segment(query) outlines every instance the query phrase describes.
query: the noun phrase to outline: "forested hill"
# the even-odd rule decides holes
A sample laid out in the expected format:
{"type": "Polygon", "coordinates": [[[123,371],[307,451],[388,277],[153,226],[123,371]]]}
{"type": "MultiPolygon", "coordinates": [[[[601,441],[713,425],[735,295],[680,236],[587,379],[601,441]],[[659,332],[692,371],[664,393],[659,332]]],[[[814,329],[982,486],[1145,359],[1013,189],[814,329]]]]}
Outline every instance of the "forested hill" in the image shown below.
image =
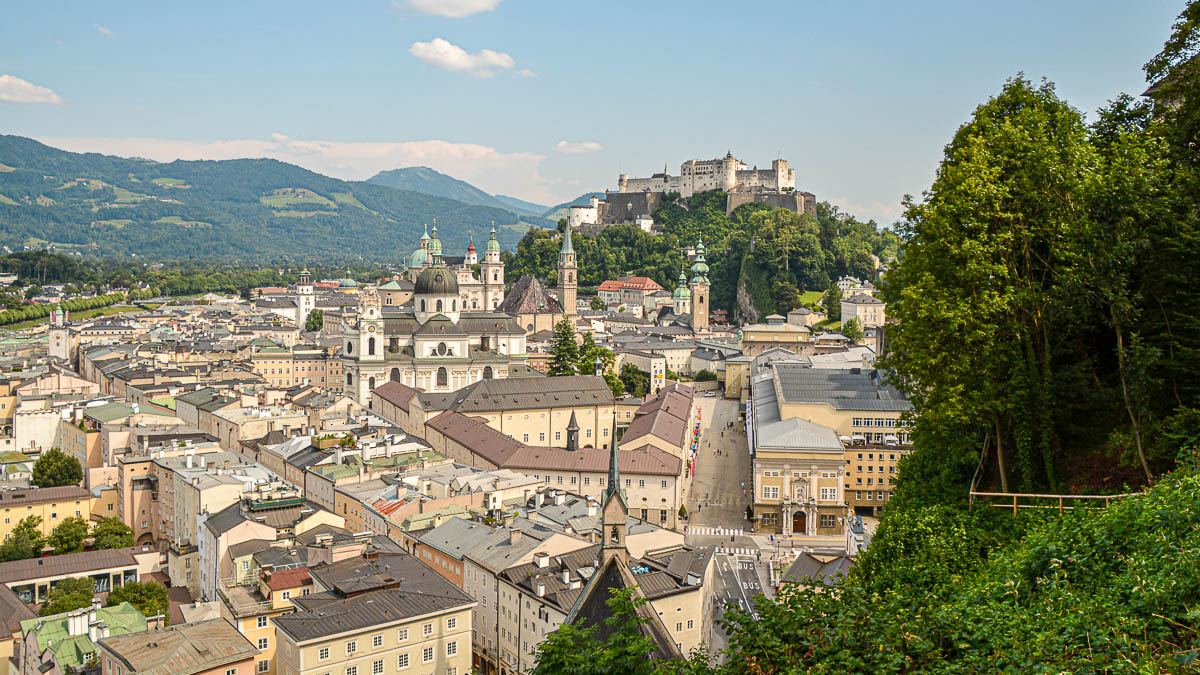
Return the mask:
{"type": "Polygon", "coordinates": [[[494,220],[502,246],[512,247],[529,227],[510,211],[368,183],[342,181],[271,159],[156,162],[102,155],[65,152],[24,137],[0,136],[0,245],[14,249],[51,242],[62,252],[77,250],[104,256],[136,255],[153,259],[200,258],[253,261],[282,259],[329,260],[362,257],[369,260],[397,260],[414,249],[426,223],[436,220],[448,255],[464,251],[470,235],[485,239],[494,220]]]}
{"type": "MultiPolygon", "coordinates": [[[[772,313],[784,313],[801,305],[805,292],[825,292],[841,275],[850,274],[862,279],[876,279],[875,259],[894,260],[900,242],[896,234],[871,222],[863,222],[825,202],[819,203],[816,218],[761,204],[743,204],[727,217],[725,193],[714,190],[661,206],[654,214],[655,222],[664,228],[662,235],[651,235],[629,225],[608,227],[596,237],[576,235],[574,239],[582,284],[590,286],[630,273],[648,276],[668,289],[674,289],[681,268],[687,264],[682,249],[703,237],[707,247],[713,309],[727,309],[732,315],[755,321],[772,313]]],[[[531,229],[521,241],[509,262],[511,279],[530,274],[555,282],[559,242],[556,233],[531,229]]]]}

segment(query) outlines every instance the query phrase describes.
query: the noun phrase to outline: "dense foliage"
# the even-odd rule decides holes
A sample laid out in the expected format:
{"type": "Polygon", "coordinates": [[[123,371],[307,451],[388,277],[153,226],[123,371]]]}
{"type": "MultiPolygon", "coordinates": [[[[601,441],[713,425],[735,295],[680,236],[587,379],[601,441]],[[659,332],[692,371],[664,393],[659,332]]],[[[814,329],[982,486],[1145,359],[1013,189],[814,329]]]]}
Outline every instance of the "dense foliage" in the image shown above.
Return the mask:
{"type": "Polygon", "coordinates": [[[20,520],[11,532],[11,536],[0,545],[0,562],[8,562],[27,559],[38,556],[46,546],[46,539],[41,530],[42,517],[34,515],[30,515],[20,520]]]}
{"type": "Polygon", "coordinates": [[[0,135],[0,163],[15,170],[0,171],[0,244],[15,249],[52,242],[60,249],[105,257],[134,255],[152,259],[220,259],[230,261],[259,261],[275,257],[292,260],[362,259],[395,261],[415,248],[424,224],[437,218],[446,251],[465,251],[470,233],[484,237],[495,220],[501,244],[510,247],[529,226],[508,210],[467,204],[444,198],[367,183],[341,181],[274,160],[178,161],[168,163],[59,151],[26,138],[0,135]]]}
{"type": "Polygon", "coordinates": [[[81,516],[73,516],[62,519],[53,529],[47,543],[52,548],[55,555],[83,552],[84,548],[84,542],[88,535],[88,524],[81,516]]]}
{"type": "Polygon", "coordinates": [[[134,545],[134,538],[132,528],[116,517],[107,517],[97,522],[93,532],[94,548],[100,550],[130,547],[134,545]]]}
{"type": "Polygon", "coordinates": [[[166,617],[169,604],[169,598],[165,587],[156,582],[150,581],[144,582],[132,581],[125,583],[111,592],[108,596],[107,601],[108,606],[114,606],[127,601],[148,618],[158,615],[166,617]]]}
{"type": "Polygon", "coordinates": [[[78,485],[83,479],[83,470],[78,459],[63,452],[57,448],[52,448],[42,453],[35,463],[32,472],[32,484],[38,487],[54,487],[72,485],[78,485]]]}
{"type": "Polygon", "coordinates": [[[94,597],[95,583],[91,578],[85,577],[60,579],[49,592],[45,604],[41,607],[40,616],[48,616],[68,612],[90,606],[94,597]]]}
{"type": "MultiPolygon", "coordinates": [[[[668,289],[675,288],[680,270],[688,264],[682,247],[694,245],[701,236],[707,245],[712,287],[712,308],[730,310],[735,317],[747,315],[752,321],[773,312],[785,312],[800,306],[802,291],[822,290],[845,273],[872,280],[875,276],[874,256],[887,261],[896,257],[898,237],[872,222],[863,223],[824,202],[818,204],[816,217],[758,204],[746,204],[725,215],[726,193],[715,191],[669,201],[654,213],[655,222],[663,227],[662,235],[651,235],[629,224],[605,228],[597,237],[578,235],[572,238],[580,266],[580,283],[592,286],[630,273],[649,277],[668,289]]],[[[512,278],[528,274],[555,281],[560,242],[555,232],[531,229],[519,243],[515,254],[506,258],[512,278]]]]}

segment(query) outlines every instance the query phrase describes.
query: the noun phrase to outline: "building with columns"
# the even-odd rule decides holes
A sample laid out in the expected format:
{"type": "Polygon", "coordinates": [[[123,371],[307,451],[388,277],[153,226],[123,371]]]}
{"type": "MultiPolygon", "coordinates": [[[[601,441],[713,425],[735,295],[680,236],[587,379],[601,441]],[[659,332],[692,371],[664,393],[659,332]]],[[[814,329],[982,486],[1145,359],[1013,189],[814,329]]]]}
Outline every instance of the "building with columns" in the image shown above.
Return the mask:
{"type": "MultiPolygon", "coordinates": [[[[475,308],[465,300],[460,290],[457,273],[447,267],[442,259],[440,241],[433,235],[425,248],[430,257],[430,265],[417,274],[410,303],[399,307],[381,305],[378,291],[370,286],[360,290],[357,311],[344,328],[342,356],[345,392],[361,405],[369,405],[371,390],[387,381],[395,381],[430,392],[453,392],[481,380],[507,378],[510,368],[526,362],[526,333],[509,314],[475,308]]],[[[485,273],[496,272],[502,288],[502,265],[499,261],[499,247],[492,236],[482,268],[485,273]],[[489,268],[488,257],[494,252],[495,263],[500,269],[489,268]]]]}
{"type": "Polygon", "coordinates": [[[752,378],[747,427],[748,444],[753,460],[753,511],[760,533],[780,534],[786,537],[804,535],[838,535],[843,534],[849,512],[845,490],[846,470],[845,449],[836,431],[803,418],[781,414],[780,402],[786,400],[785,387],[774,367],[752,378]]]}

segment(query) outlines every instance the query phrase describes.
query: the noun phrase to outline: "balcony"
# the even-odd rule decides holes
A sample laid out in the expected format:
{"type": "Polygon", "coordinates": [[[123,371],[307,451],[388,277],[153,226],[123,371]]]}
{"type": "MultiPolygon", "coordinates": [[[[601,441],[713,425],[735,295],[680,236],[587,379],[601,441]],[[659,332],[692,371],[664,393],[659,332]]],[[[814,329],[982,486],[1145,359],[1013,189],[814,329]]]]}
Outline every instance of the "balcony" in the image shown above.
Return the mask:
{"type": "Polygon", "coordinates": [[[256,578],[246,583],[238,583],[230,577],[222,580],[219,589],[219,595],[234,617],[238,619],[266,614],[275,609],[269,599],[263,597],[258,588],[258,582],[256,578]]]}

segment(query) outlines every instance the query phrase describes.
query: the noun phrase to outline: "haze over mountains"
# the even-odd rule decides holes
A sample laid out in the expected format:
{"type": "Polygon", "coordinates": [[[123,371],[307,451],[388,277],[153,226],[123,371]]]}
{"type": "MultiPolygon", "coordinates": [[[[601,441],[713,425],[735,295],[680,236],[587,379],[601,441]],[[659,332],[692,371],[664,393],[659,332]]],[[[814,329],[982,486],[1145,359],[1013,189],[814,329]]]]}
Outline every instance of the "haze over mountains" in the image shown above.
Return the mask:
{"type": "Polygon", "coordinates": [[[493,196],[465,182],[420,166],[384,172],[365,182],[339,180],[271,159],[157,162],[59,150],[22,136],[0,136],[0,244],[13,250],[52,243],[62,252],[78,251],[95,255],[164,258],[222,257],[230,260],[323,259],[361,256],[367,259],[396,260],[414,249],[425,225],[436,219],[448,254],[464,249],[470,237],[485,239],[494,220],[502,247],[512,248],[530,226],[554,227],[555,221],[542,218],[548,208],[506,196],[493,196]]]}

